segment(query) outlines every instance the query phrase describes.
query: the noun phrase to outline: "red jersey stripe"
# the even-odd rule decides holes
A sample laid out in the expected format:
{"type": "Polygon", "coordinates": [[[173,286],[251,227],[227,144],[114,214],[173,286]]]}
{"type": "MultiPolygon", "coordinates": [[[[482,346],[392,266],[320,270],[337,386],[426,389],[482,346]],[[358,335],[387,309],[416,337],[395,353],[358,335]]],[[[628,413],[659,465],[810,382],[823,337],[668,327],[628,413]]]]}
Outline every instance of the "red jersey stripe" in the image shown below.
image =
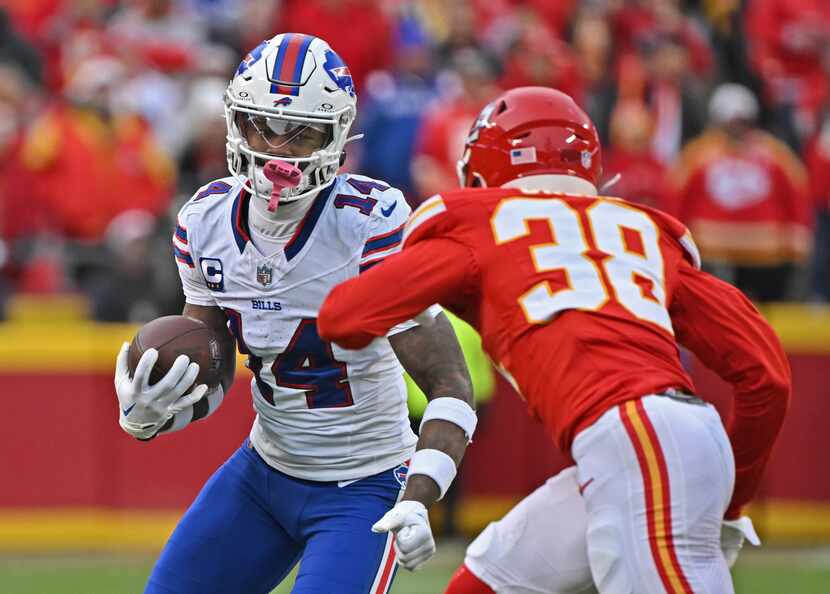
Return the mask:
{"type": "Polygon", "coordinates": [[[391,579],[396,557],[396,552],[394,546],[394,536],[391,532],[387,541],[388,552],[385,564],[384,564],[381,577],[376,587],[371,594],[386,594],[392,581],[391,579]]]}

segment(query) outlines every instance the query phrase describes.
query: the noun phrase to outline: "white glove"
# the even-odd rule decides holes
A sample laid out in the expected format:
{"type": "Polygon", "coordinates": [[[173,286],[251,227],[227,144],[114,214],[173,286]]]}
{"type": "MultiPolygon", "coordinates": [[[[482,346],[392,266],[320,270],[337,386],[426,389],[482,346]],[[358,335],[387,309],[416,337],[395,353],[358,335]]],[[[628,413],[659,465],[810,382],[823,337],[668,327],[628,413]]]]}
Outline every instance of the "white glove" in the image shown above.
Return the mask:
{"type": "Polygon", "coordinates": [[[151,386],[149,382],[150,373],[158,358],[158,350],[148,348],[142,355],[137,365],[132,380],[129,376],[128,361],[129,343],[124,343],[117,357],[114,383],[119,404],[119,423],[124,431],[139,439],[147,439],[155,435],[169,418],[200,400],[208,390],[207,384],[199,384],[188,394],[184,395],[193,384],[199,372],[199,364],[191,362],[187,355],[180,355],[163,378],[151,386]]]}
{"type": "Polygon", "coordinates": [[[408,570],[413,571],[417,569],[433,556],[436,548],[429,521],[426,507],[421,502],[406,500],[399,502],[378,521],[372,527],[372,532],[379,533],[392,531],[395,535],[395,548],[397,555],[397,562],[408,570]]]}
{"type": "Polygon", "coordinates": [[[722,525],[721,536],[721,547],[730,570],[735,563],[746,539],[753,545],[758,546],[761,544],[750,518],[745,515],[736,520],[725,520],[722,525]]]}

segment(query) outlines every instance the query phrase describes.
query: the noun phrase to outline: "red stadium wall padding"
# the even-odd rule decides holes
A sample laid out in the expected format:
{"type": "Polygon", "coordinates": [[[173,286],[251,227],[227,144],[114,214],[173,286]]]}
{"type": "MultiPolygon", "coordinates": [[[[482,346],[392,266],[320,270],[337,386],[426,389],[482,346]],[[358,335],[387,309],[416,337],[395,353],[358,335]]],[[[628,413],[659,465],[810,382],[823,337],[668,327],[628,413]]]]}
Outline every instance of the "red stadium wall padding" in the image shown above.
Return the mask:
{"type": "MultiPolygon", "coordinates": [[[[1,372],[0,395],[4,404],[4,422],[0,437],[0,508],[69,506],[131,508],[182,508],[189,503],[212,472],[237,448],[247,435],[253,418],[247,373],[242,371],[219,412],[179,433],[141,444],[127,436],[118,428],[116,403],[110,374],[18,373],[1,372]]],[[[461,479],[464,494],[520,498],[567,464],[538,423],[529,418],[523,401],[505,384],[500,382],[498,392],[486,410],[465,461],[461,479]]],[[[781,499],[830,501],[830,478],[822,455],[830,449],[830,433],[825,426],[830,414],[827,377],[830,355],[793,354],[790,358],[795,380],[792,405],[763,486],[763,496],[781,499]]],[[[698,366],[693,373],[699,393],[722,407],[729,399],[728,386],[698,366]]]]}
{"type": "MultiPolygon", "coordinates": [[[[793,394],[787,416],[762,485],[760,496],[768,498],[822,500],[830,502],[830,475],[827,471],[826,451],[830,451],[830,432],[827,427],[830,416],[830,384],[828,370],[830,359],[829,355],[791,354],[789,358],[793,377],[793,394]]],[[[693,375],[697,389],[722,409],[729,401],[731,392],[728,386],[708,370],[698,367],[693,375]]]]}
{"type": "Polygon", "coordinates": [[[139,508],[178,508],[188,504],[206,479],[241,443],[247,435],[254,417],[247,382],[242,376],[235,383],[219,412],[181,432],[143,443],[134,440],[121,431],[117,421],[118,414],[112,379],[109,375],[93,374],[20,375],[0,374],[0,393],[6,406],[6,424],[0,435],[0,475],[5,488],[0,488],[0,506],[103,506],[139,508]]]}

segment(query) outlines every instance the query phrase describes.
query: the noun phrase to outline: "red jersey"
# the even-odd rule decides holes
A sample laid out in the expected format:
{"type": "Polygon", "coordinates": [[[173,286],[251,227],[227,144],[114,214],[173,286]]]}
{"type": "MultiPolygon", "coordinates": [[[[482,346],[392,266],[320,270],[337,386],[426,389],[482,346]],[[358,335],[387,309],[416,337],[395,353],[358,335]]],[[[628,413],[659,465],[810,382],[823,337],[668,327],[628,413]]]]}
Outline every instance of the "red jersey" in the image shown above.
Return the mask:
{"type": "Polygon", "coordinates": [[[740,265],[761,265],[772,266],[794,261],[803,261],[809,255],[811,240],[810,223],[811,211],[806,172],[796,155],[782,143],[766,132],[753,129],[741,143],[732,142],[721,130],[712,129],[687,145],[674,169],[669,173],[665,204],[668,211],[689,226],[697,241],[704,261],[717,261],[740,265]]]}
{"type": "Polygon", "coordinates": [[[692,393],[694,386],[680,364],[677,342],[684,344],[737,388],[736,419],[731,431],[742,443],[736,450],[739,480],[734,500],[740,506],[751,497],[782,420],[789,393],[789,367],[774,333],[740,292],[700,271],[698,251],[684,225],[662,212],[613,198],[544,194],[501,188],[464,190],[433,197],[416,209],[406,226],[404,250],[360,277],[335,288],[319,313],[318,326],[321,336],[348,348],[360,348],[398,322],[413,317],[436,301],[463,318],[481,332],[484,349],[527,401],[530,410],[539,418],[565,453],[576,435],[614,405],[672,388],[692,393]]]}

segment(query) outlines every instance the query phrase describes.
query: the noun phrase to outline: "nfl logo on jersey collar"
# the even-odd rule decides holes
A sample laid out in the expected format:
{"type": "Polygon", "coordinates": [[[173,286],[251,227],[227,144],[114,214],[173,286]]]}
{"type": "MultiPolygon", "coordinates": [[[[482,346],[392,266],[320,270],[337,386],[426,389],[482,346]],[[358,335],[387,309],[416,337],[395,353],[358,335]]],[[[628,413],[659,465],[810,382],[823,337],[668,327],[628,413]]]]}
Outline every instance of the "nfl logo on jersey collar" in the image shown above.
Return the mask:
{"type": "Polygon", "coordinates": [[[268,265],[258,265],[256,268],[256,280],[264,286],[270,285],[272,281],[272,267],[268,265]]]}
{"type": "MultiPolygon", "coordinates": [[[[297,227],[294,235],[284,247],[283,252],[285,261],[290,261],[301,252],[306,245],[322,214],[328,202],[329,195],[334,187],[334,183],[321,191],[315,198],[309,211],[297,227]]],[[[243,187],[239,192],[233,202],[231,209],[231,227],[234,239],[240,254],[244,253],[247,245],[252,244],[248,218],[248,214],[251,197],[243,187]]],[[[257,272],[257,280],[260,280],[259,266],[257,272]]],[[[272,275],[269,271],[268,279],[272,279],[272,275]]]]}

